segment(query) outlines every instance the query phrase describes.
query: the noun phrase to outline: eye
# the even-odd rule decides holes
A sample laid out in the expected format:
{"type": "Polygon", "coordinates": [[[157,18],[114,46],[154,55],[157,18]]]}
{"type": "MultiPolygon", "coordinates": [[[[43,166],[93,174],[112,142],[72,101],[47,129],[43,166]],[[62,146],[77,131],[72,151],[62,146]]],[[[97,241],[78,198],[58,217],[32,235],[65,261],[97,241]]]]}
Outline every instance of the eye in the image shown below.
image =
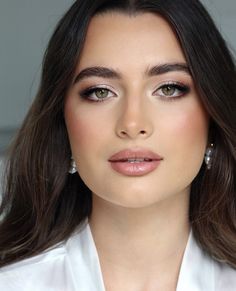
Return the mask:
{"type": "Polygon", "coordinates": [[[105,87],[94,87],[86,89],[79,93],[79,94],[83,99],[87,99],[94,102],[101,102],[106,100],[112,97],[114,97],[117,95],[109,89],[105,87]]]}
{"type": "Polygon", "coordinates": [[[160,96],[168,99],[181,97],[188,93],[190,90],[191,89],[187,86],[182,84],[176,83],[168,83],[159,87],[154,93],[160,96]]]}

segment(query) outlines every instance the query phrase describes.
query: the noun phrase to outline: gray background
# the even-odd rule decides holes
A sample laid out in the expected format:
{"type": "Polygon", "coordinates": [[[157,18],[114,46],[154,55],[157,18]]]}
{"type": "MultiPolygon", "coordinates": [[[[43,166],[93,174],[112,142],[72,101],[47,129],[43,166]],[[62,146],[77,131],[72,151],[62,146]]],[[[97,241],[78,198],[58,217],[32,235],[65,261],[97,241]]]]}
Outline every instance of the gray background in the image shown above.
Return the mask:
{"type": "MultiPolygon", "coordinates": [[[[56,23],[66,10],[74,2],[72,0],[0,0],[0,86],[1,90],[0,99],[0,156],[17,128],[19,127],[29,107],[36,92],[40,76],[42,57],[48,41],[56,23]]],[[[236,36],[235,32],[236,24],[236,0],[203,0],[214,19],[229,45],[236,50],[236,36]]]]}

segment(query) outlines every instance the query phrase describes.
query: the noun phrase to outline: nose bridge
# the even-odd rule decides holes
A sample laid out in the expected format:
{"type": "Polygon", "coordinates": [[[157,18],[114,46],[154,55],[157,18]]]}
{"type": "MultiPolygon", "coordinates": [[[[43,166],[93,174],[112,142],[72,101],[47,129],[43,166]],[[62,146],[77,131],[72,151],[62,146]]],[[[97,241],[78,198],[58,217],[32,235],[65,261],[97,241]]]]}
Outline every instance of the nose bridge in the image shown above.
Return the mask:
{"type": "Polygon", "coordinates": [[[145,101],[145,96],[144,98],[136,93],[137,94],[126,94],[122,104],[119,117],[117,122],[117,126],[116,130],[118,135],[123,138],[128,138],[147,137],[151,135],[153,131],[153,128],[150,114],[148,114],[148,107],[145,101]]]}

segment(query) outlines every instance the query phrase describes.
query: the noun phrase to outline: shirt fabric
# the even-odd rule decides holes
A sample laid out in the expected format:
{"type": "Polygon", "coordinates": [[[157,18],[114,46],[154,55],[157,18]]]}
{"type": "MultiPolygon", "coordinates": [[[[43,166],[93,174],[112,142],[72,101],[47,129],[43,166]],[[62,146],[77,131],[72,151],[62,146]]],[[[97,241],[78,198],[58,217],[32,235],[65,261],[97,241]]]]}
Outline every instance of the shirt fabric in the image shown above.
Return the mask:
{"type": "MultiPolygon", "coordinates": [[[[89,224],[87,221],[82,227],[65,242],[61,243],[39,255],[10,265],[0,269],[0,290],[3,291],[105,291],[105,289],[98,255],[89,224]]],[[[236,291],[236,270],[222,263],[217,262],[205,253],[197,244],[191,230],[181,265],[176,291],[236,291]]]]}

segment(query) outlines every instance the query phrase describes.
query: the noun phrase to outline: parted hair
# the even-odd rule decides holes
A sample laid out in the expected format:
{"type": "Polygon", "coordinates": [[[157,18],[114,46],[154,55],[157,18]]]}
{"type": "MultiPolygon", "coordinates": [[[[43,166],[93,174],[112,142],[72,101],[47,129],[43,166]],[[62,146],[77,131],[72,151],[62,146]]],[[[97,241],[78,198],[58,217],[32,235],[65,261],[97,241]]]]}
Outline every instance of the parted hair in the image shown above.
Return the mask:
{"type": "Polygon", "coordinates": [[[94,15],[114,11],[130,15],[148,12],[155,13],[164,18],[172,28],[182,48],[199,96],[210,116],[209,143],[214,143],[214,153],[212,163],[212,167],[209,171],[204,163],[191,185],[189,217],[195,239],[209,255],[236,268],[236,70],[232,54],[208,13],[199,0],[195,0],[77,0],[61,19],[57,25],[46,50],[43,61],[41,80],[36,97],[8,153],[3,184],[3,194],[0,212],[1,217],[0,230],[0,268],[7,265],[38,254],[60,242],[65,241],[92,212],[92,194],[78,174],[70,175],[68,171],[70,164],[71,151],[64,119],[64,105],[65,97],[73,78],[80,57],[90,20],[94,15]]]}

